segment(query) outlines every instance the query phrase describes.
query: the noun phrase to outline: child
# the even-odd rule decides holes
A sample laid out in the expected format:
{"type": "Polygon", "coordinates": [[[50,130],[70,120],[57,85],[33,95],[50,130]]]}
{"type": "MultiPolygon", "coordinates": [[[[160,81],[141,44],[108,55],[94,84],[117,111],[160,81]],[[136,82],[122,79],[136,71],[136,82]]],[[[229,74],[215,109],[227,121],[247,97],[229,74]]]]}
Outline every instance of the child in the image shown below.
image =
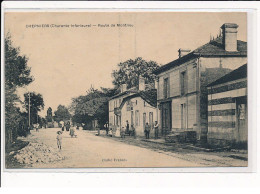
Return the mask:
{"type": "Polygon", "coordinates": [[[121,138],[125,138],[125,129],[126,128],[122,127],[121,132],[121,138]]]}
{"type": "Polygon", "coordinates": [[[57,134],[58,134],[56,138],[57,140],[58,149],[60,149],[61,151],[62,139],[62,134],[61,136],[62,132],[60,131],[58,131],[57,134]]]}

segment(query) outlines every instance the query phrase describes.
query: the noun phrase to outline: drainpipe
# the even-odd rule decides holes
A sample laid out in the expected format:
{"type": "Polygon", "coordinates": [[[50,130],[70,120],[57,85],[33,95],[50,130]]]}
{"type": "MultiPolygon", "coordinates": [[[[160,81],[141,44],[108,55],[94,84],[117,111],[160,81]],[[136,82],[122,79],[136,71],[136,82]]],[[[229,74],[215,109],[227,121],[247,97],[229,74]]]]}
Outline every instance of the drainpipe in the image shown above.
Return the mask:
{"type": "Polygon", "coordinates": [[[201,77],[200,66],[200,59],[201,55],[200,54],[198,58],[197,69],[197,77],[196,75],[197,79],[196,82],[197,86],[196,84],[197,92],[198,92],[197,95],[197,128],[200,133],[198,137],[198,140],[202,139],[201,138],[201,125],[200,121],[201,123],[200,114],[200,105],[201,107],[200,98],[200,81],[201,77]]]}

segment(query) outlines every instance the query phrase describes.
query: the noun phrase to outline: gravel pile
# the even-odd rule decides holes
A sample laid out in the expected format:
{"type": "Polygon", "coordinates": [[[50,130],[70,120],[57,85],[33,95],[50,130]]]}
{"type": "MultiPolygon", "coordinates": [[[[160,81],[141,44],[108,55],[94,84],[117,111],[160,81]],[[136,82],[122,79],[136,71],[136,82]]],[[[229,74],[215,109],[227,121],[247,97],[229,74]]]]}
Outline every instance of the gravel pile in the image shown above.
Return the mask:
{"type": "Polygon", "coordinates": [[[19,163],[27,164],[42,163],[49,163],[51,162],[63,160],[64,158],[60,152],[59,151],[45,145],[46,144],[33,143],[29,143],[27,146],[17,152],[17,154],[13,157],[16,158],[19,163]]]}

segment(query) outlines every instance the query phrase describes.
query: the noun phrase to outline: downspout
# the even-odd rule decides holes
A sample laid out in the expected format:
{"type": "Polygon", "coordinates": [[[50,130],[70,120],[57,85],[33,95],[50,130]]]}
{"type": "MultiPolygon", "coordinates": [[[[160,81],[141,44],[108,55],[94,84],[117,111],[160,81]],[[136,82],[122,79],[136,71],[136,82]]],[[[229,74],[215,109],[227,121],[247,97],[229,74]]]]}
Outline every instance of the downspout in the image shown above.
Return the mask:
{"type": "Polygon", "coordinates": [[[197,86],[197,105],[198,103],[197,108],[197,128],[200,133],[199,134],[198,140],[202,139],[201,138],[201,121],[200,116],[201,118],[200,111],[200,105],[201,107],[200,99],[201,95],[200,92],[201,94],[200,87],[200,81],[201,77],[200,66],[200,60],[201,54],[199,54],[197,66],[197,72],[198,70],[197,74],[198,73],[196,82],[197,86]]]}

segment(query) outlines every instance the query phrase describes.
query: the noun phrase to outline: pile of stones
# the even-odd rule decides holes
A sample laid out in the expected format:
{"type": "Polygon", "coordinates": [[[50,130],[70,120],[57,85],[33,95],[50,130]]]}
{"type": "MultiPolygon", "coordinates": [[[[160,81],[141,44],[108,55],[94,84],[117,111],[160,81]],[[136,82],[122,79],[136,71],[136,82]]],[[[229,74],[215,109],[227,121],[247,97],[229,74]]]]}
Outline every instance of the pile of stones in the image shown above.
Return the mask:
{"type": "Polygon", "coordinates": [[[59,151],[40,143],[29,143],[27,146],[22,149],[18,151],[14,157],[19,163],[25,164],[44,163],[49,163],[62,160],[65,159],[59,151]]]}

